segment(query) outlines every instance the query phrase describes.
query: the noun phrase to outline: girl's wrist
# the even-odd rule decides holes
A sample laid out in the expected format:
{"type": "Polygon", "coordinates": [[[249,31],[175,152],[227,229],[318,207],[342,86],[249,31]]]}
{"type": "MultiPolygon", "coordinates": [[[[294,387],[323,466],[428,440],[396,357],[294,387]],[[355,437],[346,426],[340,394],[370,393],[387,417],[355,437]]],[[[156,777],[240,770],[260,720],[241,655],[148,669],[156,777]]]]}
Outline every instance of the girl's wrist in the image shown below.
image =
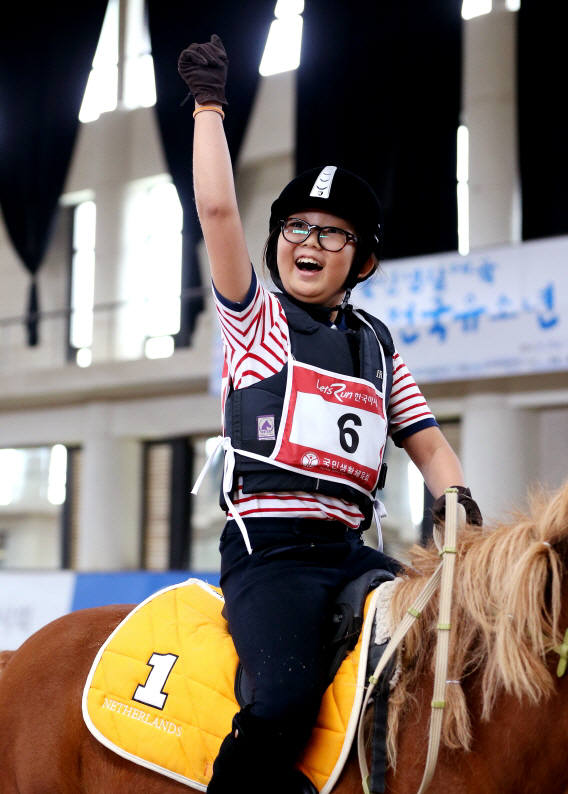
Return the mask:
{"type": "Polygon", "coordinates": [[[196,116],[202,112],[213,112],[219,114],[223,120],[225,118],[225,114],[220,104],[213,102],[209,102],[202,104],[195,102],[195,108],[193,114],[194,120],[196,116]]]}

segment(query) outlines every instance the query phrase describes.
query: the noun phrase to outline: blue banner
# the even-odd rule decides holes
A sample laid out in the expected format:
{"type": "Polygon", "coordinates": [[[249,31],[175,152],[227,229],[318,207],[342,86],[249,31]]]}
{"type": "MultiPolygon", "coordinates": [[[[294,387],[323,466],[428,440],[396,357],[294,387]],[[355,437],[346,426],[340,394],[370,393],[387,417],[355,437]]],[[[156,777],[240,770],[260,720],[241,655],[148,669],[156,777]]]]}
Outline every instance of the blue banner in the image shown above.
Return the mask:
{"type": "Polygon", "coordinates": [[[353,302],[380,318],[389,326],[398,349],[417,381],[424,382],[514,375],[568,369],[568,290],[566,286],[566,272],[568,265],[568,238],[563,237],[476,251],[465,257],[455,253],[386,262],[378,274],[356,290],[353,302]]]}
{"type": "Polygon", "coordinates": [[[74,610],[116,603],[137,605],[153,593],[165,587],[184,581],[189,578],[199,578],[213,585],[218,585],[219,573],[194,573],[186,571],[153,572],[145,571],[77,573],[69,571],[35,572],[2,571],[0,575],[0,650],[15,649],[38,629],[55,619],[74,610]]]}

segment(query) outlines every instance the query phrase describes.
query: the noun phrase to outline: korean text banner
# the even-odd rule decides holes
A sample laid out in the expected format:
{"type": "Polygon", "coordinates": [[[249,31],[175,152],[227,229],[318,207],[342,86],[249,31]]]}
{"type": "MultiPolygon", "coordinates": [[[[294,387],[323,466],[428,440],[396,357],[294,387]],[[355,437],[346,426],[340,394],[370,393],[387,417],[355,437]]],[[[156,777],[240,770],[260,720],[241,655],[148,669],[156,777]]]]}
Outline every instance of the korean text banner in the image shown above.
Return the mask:
{"type": "Polygon", "coordinates": [[[398,349],[417,381],[428,382],[515,375],[568,369],[568,236],[533,242],[479,250],[467,256],[451,253],[383,263],[377,275],[356,290],[353,302],[379,317],[389,326],[398,349]]]}

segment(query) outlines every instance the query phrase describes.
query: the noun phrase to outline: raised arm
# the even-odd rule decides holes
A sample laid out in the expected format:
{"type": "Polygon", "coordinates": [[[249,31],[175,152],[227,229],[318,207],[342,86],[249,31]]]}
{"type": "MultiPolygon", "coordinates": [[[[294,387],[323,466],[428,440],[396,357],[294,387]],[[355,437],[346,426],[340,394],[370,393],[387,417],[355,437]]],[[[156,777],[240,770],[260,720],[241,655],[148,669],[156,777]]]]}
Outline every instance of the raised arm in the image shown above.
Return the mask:
{"type": "MultiPolygon", "coordinates": [[[[222,114],[213,110],[203,110],[195,115],[193,158],[194,190],[197,208],[210,264],[213,281],[217,290],[230,301],[241,302],[246,295],[251,283],[251,265],[237,204],[231,161],[224,131],[222,114]]],[[[205,106],[221,109],[226,102],[224,90],[227,70],[227,57],[219,36],[213,35],[210,42],[202,44],[193,44],[181,53],[178,66],[179,71],[194,97],[196,111],[205,106]]]]}

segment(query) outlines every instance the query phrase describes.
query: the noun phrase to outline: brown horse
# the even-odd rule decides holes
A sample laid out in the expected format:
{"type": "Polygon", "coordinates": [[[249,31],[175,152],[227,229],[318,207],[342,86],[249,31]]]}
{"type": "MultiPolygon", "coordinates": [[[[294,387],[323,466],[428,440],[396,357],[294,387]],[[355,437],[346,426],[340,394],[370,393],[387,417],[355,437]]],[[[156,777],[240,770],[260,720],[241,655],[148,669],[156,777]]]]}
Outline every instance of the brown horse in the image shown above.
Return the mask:
{"type": "MultiPolygon", "coordinates": [[[[568,734],[568,677],[556,678],[557,655],[555,651],[568,624],[568,484],[552,498],[533,502],[532,514],[491,530],[465,529],[459,541],[453,613],[453,633],[444,732],[438,765],[429,791],[441,794],[563,794],[568,792],[566,741],[568,734]]],[[[4,794],[122,794],[135,790],[149,794],[172,794],[192,789],[122,759],[97,742],[86,729],[81,714],[81,692],[95,653],[110,632],[130,609],[125,605],[74,612],[44,627],[14,652],[0,655],[0,790],[4,794]]],[[[437,605],[432,602],[405,641],[400,658],[402,674],[391,696],[390,746],[391,764],[387,778],[387,794],[413,794],[418,788],[425,762],[432,683],[432,665],[437,605]]],[[[411,564],[395,593],[391,608],[394,621],[399,619],[439,560],[435,549],[414,548],[411,564]]],[[[354,794],[362,790],[356,757],[353,753],[334,791],[338,794],[354,794]]]]}

